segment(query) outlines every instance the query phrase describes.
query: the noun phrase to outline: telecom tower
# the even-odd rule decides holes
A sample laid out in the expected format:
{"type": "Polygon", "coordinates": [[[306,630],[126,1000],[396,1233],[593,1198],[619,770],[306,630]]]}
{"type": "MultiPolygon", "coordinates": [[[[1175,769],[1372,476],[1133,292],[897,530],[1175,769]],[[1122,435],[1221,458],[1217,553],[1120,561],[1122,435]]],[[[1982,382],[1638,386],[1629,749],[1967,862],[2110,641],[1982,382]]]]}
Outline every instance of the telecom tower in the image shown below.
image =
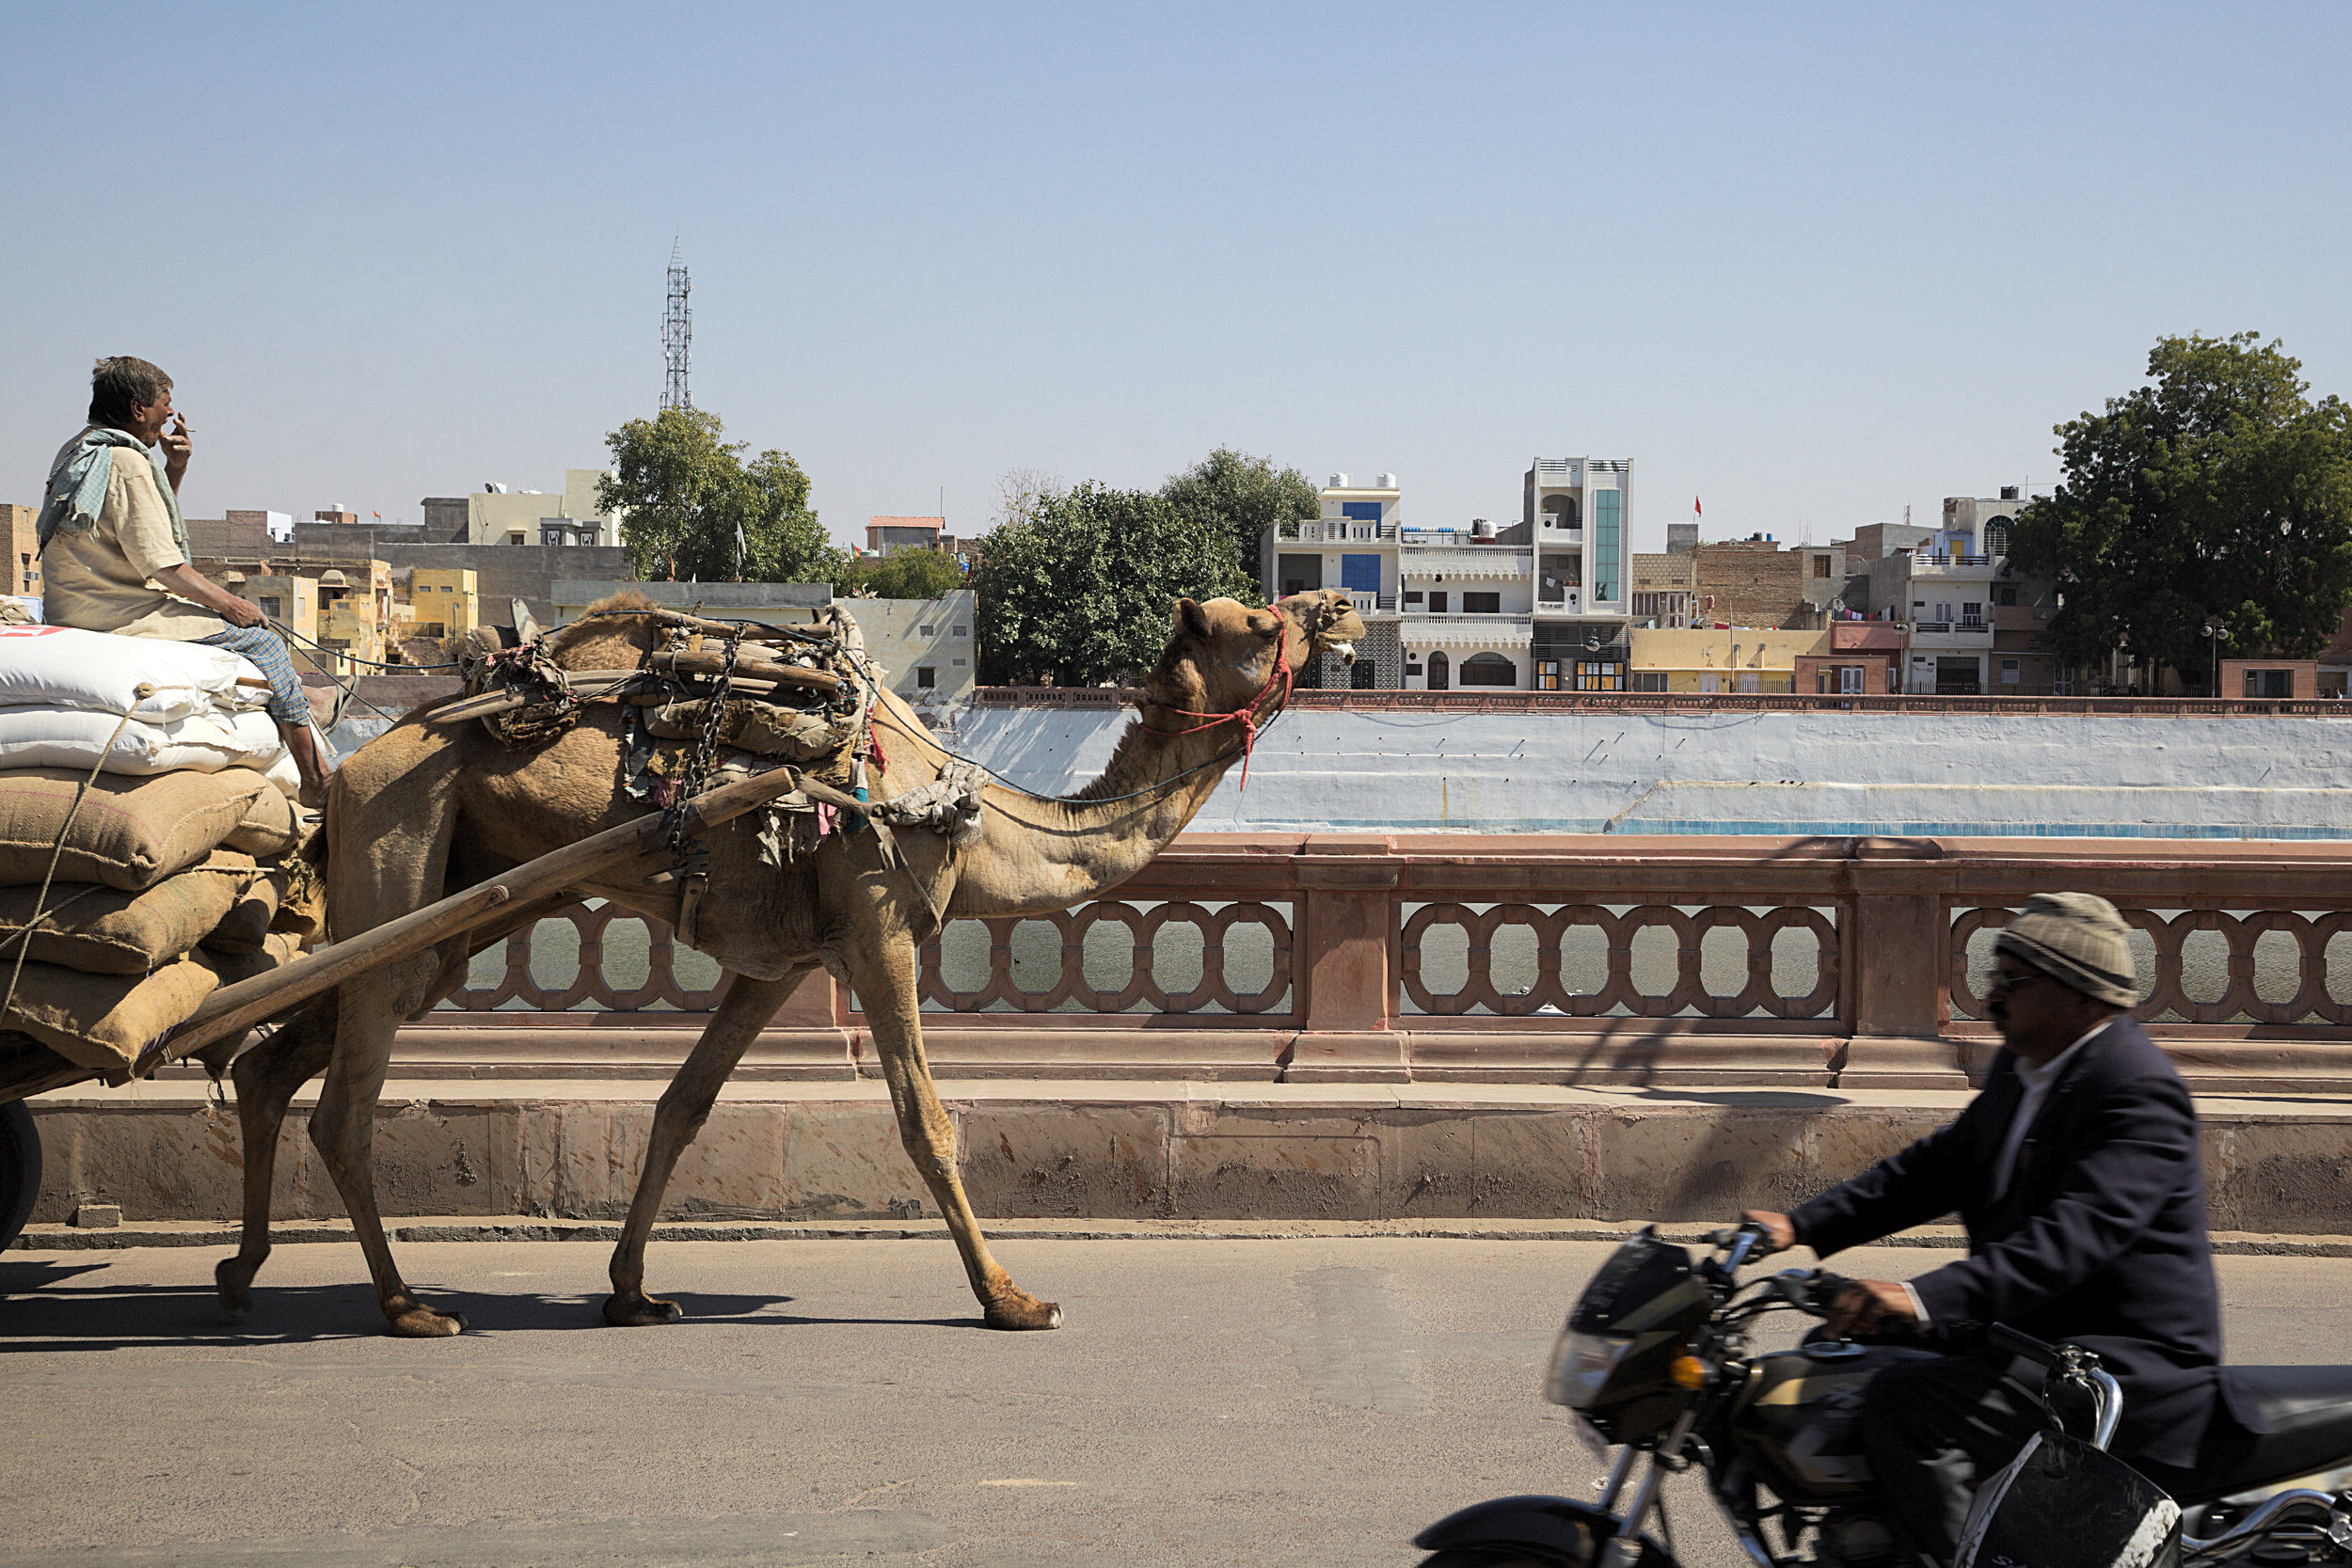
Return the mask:
{"type": "Polygon", "coordinates": [[[689,352],[691,335],[689,271],[682,259],[681,242],[674,241],[674,250],[668,270],[668,296],[662,334],[666,366],[665,385],[660,404],[661,409],[689,409],[692,406],[689,388],[689,352]]]}

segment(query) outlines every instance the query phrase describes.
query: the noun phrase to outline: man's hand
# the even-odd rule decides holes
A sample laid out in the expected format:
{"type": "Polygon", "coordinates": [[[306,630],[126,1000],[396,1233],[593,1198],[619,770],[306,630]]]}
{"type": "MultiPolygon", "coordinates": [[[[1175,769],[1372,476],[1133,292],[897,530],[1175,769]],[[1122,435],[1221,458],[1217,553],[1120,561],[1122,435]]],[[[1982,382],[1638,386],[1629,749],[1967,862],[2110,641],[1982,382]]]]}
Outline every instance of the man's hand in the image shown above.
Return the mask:
{"type": "Polygon", "coordinates": [[[1826,1328],[1835,1337],[1844,1338],[1855,1333],[1869,1333],[1890,1324],[1916,1323],[1917,1320],[1908,1292],[1900,1283],[1872,1280],[1855,1280],[1839,1294],[1825,1318],[1826,1328]]]}
{"type": "Polygon", "coordinates": [[[224,594],[224,601],[212,606],[231,625],[240,627],[250,627],[263,625],[267,618],[260,607],[239,596],[224,594]]]}
{"type": "Polygon", "coordinates": [[[234,626],[248,627],[264,624],[267,617],[259,606],[215,584],[183,562],[155,572],[152,579],[168,591],[217,613],[234,626]]]}
{"type": "Polygon", "coordinates": [[[188,464],[192,451],[192,441],[184,414],[175,414],[174,424],[161,433],[158,441],[165,454],[167,475],[176,492],[188,464]]]}
{"type": "Polygon", "coordinates": [[[1741,1216],[1744,1222],[1762,1227],[1766,1233],[1765,1254],[1784,1251],[1795,1244],[1796,1237],[1791,1220],[1786,1213],[1762,1211],[1745,1211],[1741,1216]]]}

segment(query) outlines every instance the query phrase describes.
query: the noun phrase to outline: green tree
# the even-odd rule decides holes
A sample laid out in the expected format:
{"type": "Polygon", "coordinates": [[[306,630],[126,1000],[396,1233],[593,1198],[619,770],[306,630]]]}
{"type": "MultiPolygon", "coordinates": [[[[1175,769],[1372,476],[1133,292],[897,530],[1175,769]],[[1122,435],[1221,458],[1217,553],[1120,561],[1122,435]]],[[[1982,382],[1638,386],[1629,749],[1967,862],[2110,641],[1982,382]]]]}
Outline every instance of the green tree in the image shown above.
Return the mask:
{"type": "Polygon", "coordinates": [[[1089,482],[1073,490],[1041,492],[1028,500],[1025,515],[1005,522],[987,537],[985,558],[976,574],[981,679],[993,683],[1032,683],[1050,676],[1062,685],[1093,685],[1149,669],[1156,662],[1169,633],[1171,607],[1180,595],[1201,599],[1228,595],[1257,603],[1255,587],[1234,563],[1230,536],[1161,497],[1145,492],[1111,490],[1089,482]]]}
{"type": "Polygon", "coordinates": [[[932,549],[904,548],[884,556],[866,556],[849,563],[841,581],[843,593],[866,594],[882,598],[930,599],[966,586],[964,573],[952,557],[932,549]]]}
{"type": "Polygon", "coordinates": [[[1271,460],[1221,446],[1191,467],[1168,479],[1159,495],[1183,513],[1232,540],[1237,565],[1247,575],[1257,578],[1262,538],[1266,528],[1279,522],[1310,520],[1319,515],[1319,492],[1312,483],[1295,468],[1276,469],[1271,460]]]}
{"type": "Polygon", "coordinates": [[[2056,428],[2066,476],[2053,496],[2022,513],[2009,542],[2010,562],[2020,572],[2057,578],[2065,601],[2049,626],[2049,641],[2062,660],[2082,666],[2101,661],[2121,645],[2134,660],[2171,666],[2192,684],[2204,684],[2214,646],[2205,626],[2226,628],[2231,651],[2311,657],[2333,637],[2352,598],[2352,413],[2338,397],[2311,403],[2299,362],[2251,332],[2224,339],[2162,338],[2150,355],[2146,385],[2056,428]]]}
{"type": "Polygon", "coordinates": [[[832,544],[808,503],[810,481],[788,453],[769,450],[746,466],[740,456],[749,443],[724,441],[722,418],[705,409],[664,409],[652,420],[632,420],[606,436],[615,472],[599,483],[598,503],[608,515],[620,515],[622,542],[630,550],[640,576],[650,580],[834,581],[846,564],[846,553],[832,544]]]}

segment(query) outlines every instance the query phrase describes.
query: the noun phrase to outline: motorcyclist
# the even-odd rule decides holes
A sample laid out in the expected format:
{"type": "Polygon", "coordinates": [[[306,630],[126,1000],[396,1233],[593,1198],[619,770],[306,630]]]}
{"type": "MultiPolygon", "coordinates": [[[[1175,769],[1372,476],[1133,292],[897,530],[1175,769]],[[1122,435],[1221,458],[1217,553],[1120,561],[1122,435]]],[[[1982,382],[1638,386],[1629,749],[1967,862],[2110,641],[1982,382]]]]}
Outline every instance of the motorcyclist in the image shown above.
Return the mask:
{"type": "Polygon", "coordinates": [[[1749,1211],[1776,1250],[1801,1243],[1825,1257],[1960,1210],[1970,1255],[1906,1281],[1857,1280],[1835,1303],[1828,1328],[1837,1335],[1902,1329],[1931,1336],[1948,1354],[1888,1369],[1867,1386],[1861,1433],[1893,1528],[1921,1561],[1951,1564],[1976,1481],[2009,1461],[2046,1418],[2035,1396],[2042,1374],[1982,1347],[1981,1329],[1997,1321],[2049,1342],[2074,1342],[2098,1353],[2125,1391],[2123,1419],[2112,1450],[2163,1485],[2261,1423],[2222,1369],[2217,1288],[2210,1259],[2197,1117],[2185,1085],[2128,1012],[2138,993],[2127,928],[2112,904],[2091,895],[2038,895],[1995,940],[1997,973],[1985,1008],[2004,1039],[1981,1092],[1955,1121],[1790,1213],[1749,1211]]]}

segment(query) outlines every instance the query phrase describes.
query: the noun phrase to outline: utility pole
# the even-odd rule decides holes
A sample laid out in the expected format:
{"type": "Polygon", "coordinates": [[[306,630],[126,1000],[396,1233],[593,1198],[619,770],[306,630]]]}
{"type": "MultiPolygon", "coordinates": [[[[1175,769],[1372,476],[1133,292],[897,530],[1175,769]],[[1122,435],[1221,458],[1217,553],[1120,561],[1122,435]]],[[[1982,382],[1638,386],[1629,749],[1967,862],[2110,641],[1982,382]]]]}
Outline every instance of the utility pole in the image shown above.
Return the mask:
{"type": "Polygon", "coordinates": [[[666,370],[665,384],[660,406],[662,410],[692,408],[689,388],[689,352],[691,337],[689,270],[682,260],[682,241],[674,239],[674,251],[667,272],[668,291],[662,335],[666,370]]]}

